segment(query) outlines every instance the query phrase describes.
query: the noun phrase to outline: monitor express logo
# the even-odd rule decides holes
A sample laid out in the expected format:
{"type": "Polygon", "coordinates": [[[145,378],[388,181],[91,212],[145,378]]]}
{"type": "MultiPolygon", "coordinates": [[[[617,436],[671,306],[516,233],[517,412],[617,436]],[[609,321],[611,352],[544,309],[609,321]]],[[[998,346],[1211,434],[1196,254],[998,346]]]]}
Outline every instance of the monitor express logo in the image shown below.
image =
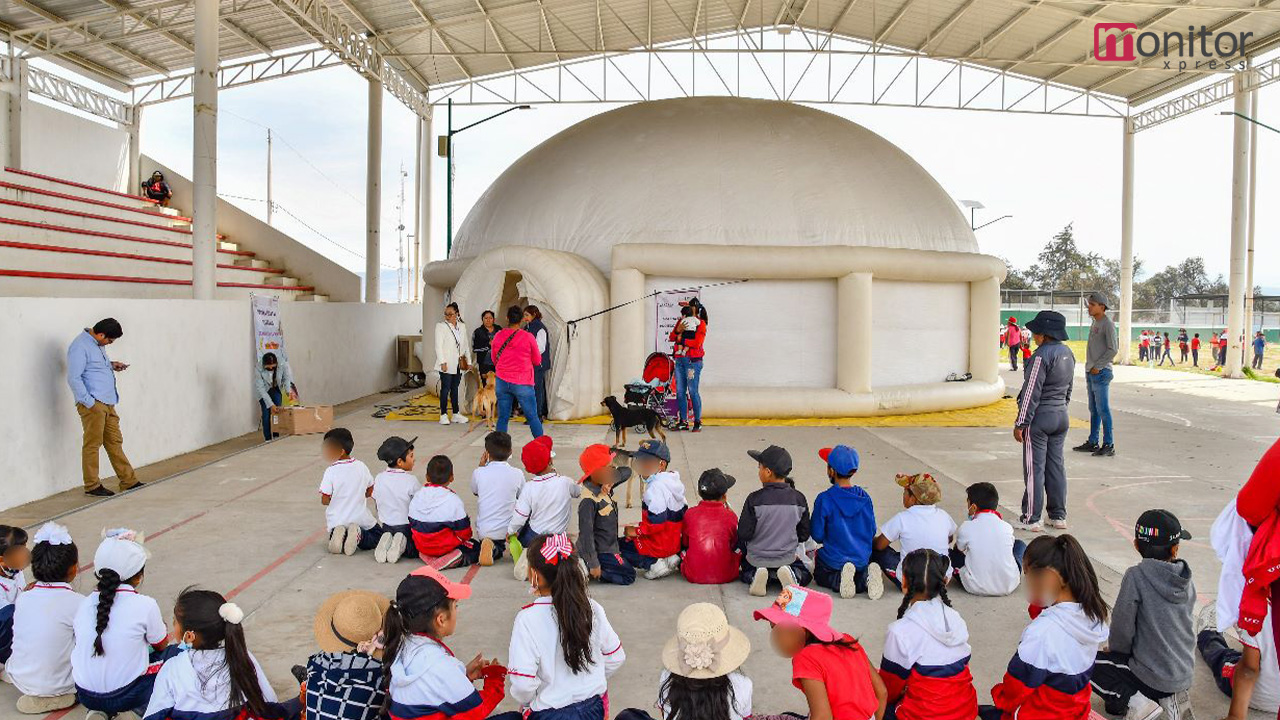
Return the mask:
{"type": "Polygon", "coordinates": [[[1094,55],[1097,60],[1104,62],[1128,62],[1136,59],[1135,45],[1136,23],[1096,23],[1094,34],[1094,55]]]}

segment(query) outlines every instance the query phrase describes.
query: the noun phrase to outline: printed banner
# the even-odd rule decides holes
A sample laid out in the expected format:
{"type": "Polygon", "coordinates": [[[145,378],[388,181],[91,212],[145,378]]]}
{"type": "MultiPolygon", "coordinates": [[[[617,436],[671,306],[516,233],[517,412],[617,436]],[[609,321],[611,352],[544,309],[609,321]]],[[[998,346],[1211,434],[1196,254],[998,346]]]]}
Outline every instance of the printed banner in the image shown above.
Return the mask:
{"type": "Polygon", "coordinates": [[[251,295],[251,304],[253,321],[255,356],[255,367],[266,352],[274,352],[282,360],[287,357],[284,348],[283,332],[279,314],[279,298],[274,296],[251,295]]]}
{"type": "Polygon", "coordinates": [[[656,313],[655,336],[654,349],[658,351],[670,353],[672,349],[672,343],[669,339],[670,334],[675,325],[681,319],[681,304],[693,298],[700,298],[700,290],[676,290],[662,292],[655,296],[656,313]]]}

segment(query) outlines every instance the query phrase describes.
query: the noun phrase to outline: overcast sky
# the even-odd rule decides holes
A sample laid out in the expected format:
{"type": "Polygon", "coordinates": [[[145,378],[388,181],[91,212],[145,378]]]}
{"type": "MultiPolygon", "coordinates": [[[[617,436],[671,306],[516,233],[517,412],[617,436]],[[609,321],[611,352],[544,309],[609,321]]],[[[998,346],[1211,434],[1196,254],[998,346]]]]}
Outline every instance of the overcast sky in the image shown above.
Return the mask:
{"type": "MultiPolygon", "coordinates": [[[[978,223],[1006,214],[1014,216],[977,232],[983,252],[1006,256],[1019,268],[1030,264],[1045,241],[1069,222],[1082,249],[1113,257],[1119,256],[1121,122],[1117,119],[924,109],[828,105],[819,107],[870,128],[905,150],[936,178],[953,198],[980,200],[988,209],[978,213],[978,223]]],[[[233,201],[256,215],[265,213],[266,125],[276,131],[273,166],[275,201],[311,229],[284,215],[276,222],[282,229],[354,270],[363,270],[366,83],[347,68],[340,67],[223,92],[219,101],[219,184],[221,193],[252,199],[233,201]]],[[[1211,275],[1229,271],[1231,119],[1216,113],[1230,108],[1226,103],[1136,135],[1135,246],[1149,273],[1193,255],[1203,255],[1211,275]]],[[[566,127],[617,105],[542,105],[533,111],[515,112],[459,136],[456,146],[455,230],[482,191],[522,154],[566,127]]],[[[408,111],[389,95],[384,102],[382,264],[390,270],[399,266],[396,237],[401,162],[405,169],[405,233],[413,233],[415,120],[408,111]]],[[[1280,137],[1260,128],[1255,283],[1280,290],[1280,208],[1267,200],[1280,185],[1280,137]]],[[[191,172],[191,105],[188,99],[145,109],[142,150],[180,171],[191,172]]],[[[444,160],[434,157],[433,260],[444,254],[444,160]]],[[[1280,125],[1280,85],[1261,90],[1259,118],[1280,125]]],[[[502,108],[455,107],[455,127],[474,121],[502,108]]],[[[436,113],[435,134],[444,131],[443,107],[436,113]]],[[[384,299],[395,292],[394,280],[384,280],[384,299]]]]}

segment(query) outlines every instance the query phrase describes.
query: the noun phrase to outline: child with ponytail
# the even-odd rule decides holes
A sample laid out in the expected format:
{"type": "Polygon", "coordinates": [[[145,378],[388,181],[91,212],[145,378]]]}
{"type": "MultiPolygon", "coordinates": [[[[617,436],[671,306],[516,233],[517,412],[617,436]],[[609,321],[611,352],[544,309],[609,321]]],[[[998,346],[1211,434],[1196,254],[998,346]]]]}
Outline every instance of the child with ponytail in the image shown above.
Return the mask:
{"type": "Polygon", "coordinates": [[[156,600],[137,593],[149,554],[144,547],[142,534],[128,529],[108,530],[94,557],[98,589],[80,604],[73,622],[74,640],[71,662],[78,701],[90,711],[85,720],[101,720],[122,712],[133,711],[141,717],[150,699],[158,669],[165,658],[158,653],[165,648],[168,635],[156,600]]]}
{"type": "Polygon", "coordinates": [[[244,612],[217,592],[188,587],[179,594],[173,612],[174,637],[179,641],[177,648],[181,651],[165,662],[156,676],[153,692],[143,717],[147,720],[168,720],[173,717],[188,720],[218,720],[241,717],[256,720],[297,720],[301,712],[301,701],[296,695],[280,703],[257,661],[248,649],[242,625],[244,612]]]}
{"type": "Polygon", "coordinates": [[[470,586],[451,582],[435,568],[426,565],[405,578],[398,586],[395,598],[386,611],[382,634],[384,639],[383,660],[389,671],[383,674],[383,688],[387,698],[385,713],[392,720],[483,720],[502,701],[507,670],[496,660],[485,660],[479,654],[465,665],[455,657],[444,641],[455,632],[458,622],[458,602],[471,596],[470,586]],[[474,683],[482,678],[484,686],[477,692],[474,683]]]}
{"type": "Polygon", "coordinates": [[[518,613],[515,620],[509,653],[512,698],[529,710],[528,720],[604,720],[608,715],[606,704],[607,678],[615,673],[625,661],[625,652],[602,607],[587,595],[585,578],[577,555],[566,534],[535,536],[525,554],[528,558],[527,579],[535,599],[518,613]]]}
{"type": "Polygon", "coordinates": [[[898,620],[888,626],[879,673],[887,689],[886,720],[972,720],[978,713],[977,697],[969,667],[971,653],[965,621],[951,606],[946,587],[951,572],[948,558],[931,549],[919,549],[908,554],[902,563],[903,600],[898,612],[898,620]]]}
{"type": "Polygon", "coordinates": [[[1069,534],[1055,536],[1039,536],[1029,544],[1024,559],[1024,571],[1032,608],[1042,608],[1024,631],[1002,682],[992,689],[995,713],[984,710],[982,717],[1027,720],[1087,720],[1090,715],[1090,681],[1097,653],[1108,638],[1107,618],[1109,609],[1102,597],[1094,569],[1079,542],[1069,534]],[[1045,682],[1048,677],[1056,678],[1052,684],[1045,682]]]}
{"type": "Polygon", "coordinates": [[[0,665],[7,663],[9,659],[13,637],[13,621],[16,600],[26,587],[26,580],[23,571],[29,565],[30,553],[26,546],[28,534],[22,527],[0,525],[0,665]]]}
{"type": "Polygon", "coordinates": [[[71,584],[78,572],[78,550],[66,529],[54,523],[47,523],[34,535],[34,546],[31,552],[31,569],[35,579],[34,585],[20,596],[15,604],[13,652],[6,669],[13,683],[22,693],[16,708],[24,714],[44,714],[75,705],[75,691],[70,660],[74,639],[72,624],[84,596],[74,591],[71,584]]]}

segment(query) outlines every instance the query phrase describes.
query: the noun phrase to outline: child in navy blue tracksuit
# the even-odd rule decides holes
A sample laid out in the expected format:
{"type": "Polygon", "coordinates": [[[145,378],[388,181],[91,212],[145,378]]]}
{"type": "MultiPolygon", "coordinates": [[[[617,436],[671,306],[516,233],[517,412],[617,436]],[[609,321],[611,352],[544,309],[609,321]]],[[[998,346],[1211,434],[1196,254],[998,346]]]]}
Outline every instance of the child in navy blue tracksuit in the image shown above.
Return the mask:
{"type": "Polygon", "coordinates": [[[871,599],[877,599],[883,595],[883,577],[877,566],[874,572],[868,573],[873,540],[877,530],[873,501],[863,488],[853,484],[852,479],[858,470],[859,456],[855,449],[844,445],[820,450],[819,455],[827,464],[827,474],[832,486],[814,499],[811,529],[812,538],[823,545],[818,551],[813,575],[817,585],[839,592],[842,598],[849,598],[866,591],[871,599]]]}

